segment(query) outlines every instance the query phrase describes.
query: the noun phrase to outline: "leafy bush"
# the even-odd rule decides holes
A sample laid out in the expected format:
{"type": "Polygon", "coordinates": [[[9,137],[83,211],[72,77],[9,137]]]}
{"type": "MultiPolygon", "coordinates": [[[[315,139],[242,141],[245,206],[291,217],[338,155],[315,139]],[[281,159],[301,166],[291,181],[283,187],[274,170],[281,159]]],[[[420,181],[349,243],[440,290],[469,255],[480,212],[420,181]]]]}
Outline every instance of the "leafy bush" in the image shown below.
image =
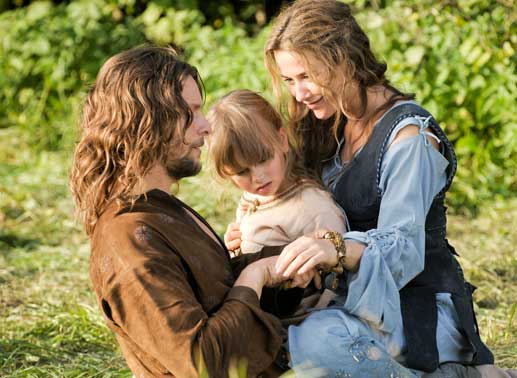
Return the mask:
{"type": "Polygon", "coordinates": [[[164,7],[152,2],[139,18],[143,25],[148,39],[161,44],[174,43],[184,47],[184,52],[189,62],[198,68],[202,76],[206,88],[208,105],[228,91],[239,88],[249,88],[259,91],[264,91],[268,87],[269,78],[263,63],[262,52],[269,29],[264,29],[254,38],[248,37],[245,30],[234,24],[231,18],[227,18],[220,29],[216,29],[204,24],[204,17],[198,10],[178,10],[164,7]]]}
{"type": "MultiPolygon", "coordinates": [[[[194,1],[183,1],[181,10],[168,7],[169,2],[157,0],[144,3],[121,0],[72,2],[55,6],[48,2],[35,2],[28,7],[0,14],[0,33],[4,36],[0,48],[0,127],[18,125],[30,131],[33,136],[33,144],[41,149],[69,149],[78,106],[86,84],[92,82],[99,68],[108,56],[148,40],[161,44],[174,43],[183,47],[188,60],[199,68],[206,86],[208,104],[231,89],[248,88],[264,91],[268,88],[269,78],[263,65],[262,50],[270,28],[264,28],[254,37],[250,37],[244,28],[227,16],[219,29],[207,24],[204,14],[192,7],[194,1]],[[126,4],[133,4],[129,12],[126,4]]],[[[417,99],[435,115],[456,147],[460,166],[452,195],[454,207],[474,207],[483,199],[509,196],[517,192],[517,113],[514,109],[517,102],[517,54],[517,13],[510,2],[478,0],[388,0],[382,1],[352,0],[358,19],[370,37],[374,50],[388,62],[390,79],[403,90],[417,93],[417,99]]]]}
{"type": "Polygon", "coordinates": [[[117,8],[102,1],[81,1],[55,6],[49,2],[36,2],[27,7],[0,14],[0,33],[3,37],[0,46],[0,100],[2,104],[0,111],[0,128],[17,125],[30,131],[35,145],[42,149],[56,149],[68,145],[72,135],[71,131],[76,122],[77,106],[80,100],[80,95],[86,84],[93,81],[101,64],[113,54],[144,41],[143,33],[130,22],[118,20],[117,8]]]}
{"type": "MultiPolygon", "coordinates": [[[[375,51],[388,62],[388,73],[393,82],[404,90],[416,93],[417,99],[433,113],[455,145],[460,165],[451,198],[456,206],[474,205],[483,199],[515,195],[517,188],[517,113],[515,109],[517,102],[517,12],[511,3],[477,0],[440,1],[428,0],[394,0],[388,1],[384,9],[371,8],[359,13],[360,23],[367,31],[375,51]]],[[[354,4],[361,7],[365,1],[357,0],[354,4]]]]}

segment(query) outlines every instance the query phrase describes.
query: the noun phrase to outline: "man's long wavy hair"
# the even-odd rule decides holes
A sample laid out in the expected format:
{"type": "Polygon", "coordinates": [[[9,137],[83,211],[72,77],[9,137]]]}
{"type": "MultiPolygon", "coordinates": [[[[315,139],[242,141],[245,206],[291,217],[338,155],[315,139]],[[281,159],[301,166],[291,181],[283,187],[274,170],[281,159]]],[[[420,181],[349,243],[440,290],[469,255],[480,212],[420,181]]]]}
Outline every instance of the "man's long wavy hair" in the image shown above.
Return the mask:
{"type": "Polygon", "coordinates": [[[115,201],[120,205],[132,204],[136,199],[135,190],[142,183],[142,179],[156,163],[166,164],[167,157],[176,151],[183,141],[186,129],[192,122],[193,114],[182,96],[183,83],[189,76],[193,77],[202,93],[202,83],[195,68],[180,60],[175,50],[171,48],[151,46],[142,46],[118,54],[112,57],[103,65],[93,86],[90,90],[84,104],[81,125],[82,136],[75,150],[70,179],[71,189],[79,215],[85,226],[87,234],[91,235],[98,219],[108,205],[115,201]]]}
{"type": "Polygon", "coordinates": [[[280,103],[285,104],[279,70],[274,57],[275,51],[282,50],[295,54],[305,66],[310,79],[321,87],[324,98],[339,111],[330,119],[325,121],[319,120],[301,103],[291,96],[287,103],[287,112],[289,116],[289,128],[298,142],[298,146],[305,157],[305,164],[310,168],[318,169],[322,158],[327,158],[335,151],[338,129],[346,119],[347,110],[347,93],[350,85],[356,83],[359,91],[359,114],[353,114],[357,117],[364,116],[367,106],[367,89],[379,85],[393,93],[387,102],[373,113],[367,121],[368,126],[363,131],[368,138],[371,134],[374,125],[371,121],[377,114],[388,109],[400,100],[414,98],[413,94],[406,94],[393,87],[384,75],[387,69],[386,63],[377,60],[370,47],[369,39],[354,18],[348,5],[336,0],[299,0],[282,11],[275,21],[264,50],[265,64],[272,77],[274,91],[280,103]]]}

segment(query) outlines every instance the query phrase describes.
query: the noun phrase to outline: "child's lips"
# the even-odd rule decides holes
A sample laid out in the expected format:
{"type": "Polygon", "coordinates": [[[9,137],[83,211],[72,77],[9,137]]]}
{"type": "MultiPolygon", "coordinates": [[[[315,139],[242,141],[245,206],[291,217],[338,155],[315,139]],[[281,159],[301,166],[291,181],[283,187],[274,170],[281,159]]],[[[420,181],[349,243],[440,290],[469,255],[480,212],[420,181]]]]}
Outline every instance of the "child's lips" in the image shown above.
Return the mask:
{"type": "Polygon", "coordinates": [[[262,192],[270,186],[271,182],[269,182],[261,186],[256,189],[257,192],[262,192]]]}

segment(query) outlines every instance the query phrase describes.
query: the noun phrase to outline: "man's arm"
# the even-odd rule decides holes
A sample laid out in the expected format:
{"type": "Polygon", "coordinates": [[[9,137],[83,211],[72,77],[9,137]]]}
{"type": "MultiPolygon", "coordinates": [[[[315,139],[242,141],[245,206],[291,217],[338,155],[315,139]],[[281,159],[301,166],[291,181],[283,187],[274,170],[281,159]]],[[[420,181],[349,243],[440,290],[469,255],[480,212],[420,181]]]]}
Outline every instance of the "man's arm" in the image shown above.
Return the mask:
{"type": "MultiPolygon", "coordinates": [[[[197,376],[198,362],[195,355],[201,355],[210,377],[226,377],[232,359],[245,359],[248,364],[248,375],[254,376],[269,366],[275,358],[281,343],[280,324],[277,318],[261,310],[258,295],[251,287],[236,285],[228,291],[215,312],[207,313],[197,297],[192,280],[184,261],[158,233],[153,233],[153,237],[145,240],[145,247],[139,246],[142,242],[134,238],[134,233],[130,232],[125,235],[126,241],[113,244],[136,249],[123,254],[137,256],[124,263],[125,267],[103,290],[102,307],[108,319],[148,357],[156,360],[174,375],[180,377],[197,376]]],[[[244,283],[251,278],[243,275],[244,283]]],[[[188,251],[195,254],[199,251],[188,251]]]]}

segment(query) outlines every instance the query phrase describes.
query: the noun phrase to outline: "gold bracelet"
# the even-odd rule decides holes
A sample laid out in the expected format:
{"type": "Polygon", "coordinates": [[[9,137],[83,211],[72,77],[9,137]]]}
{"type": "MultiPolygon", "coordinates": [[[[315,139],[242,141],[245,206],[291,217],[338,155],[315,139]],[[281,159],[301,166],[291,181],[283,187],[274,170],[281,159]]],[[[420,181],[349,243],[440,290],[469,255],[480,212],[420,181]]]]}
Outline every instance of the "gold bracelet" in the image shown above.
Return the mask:
{"type": "Polygon", "coordinates": [[[345,270],[345,264],[346,256],[347,252],[345,243],[343,238],[341,234],[337,232],[329,231],[324,234],[322,238],[331,241],[335,248],[337,256],[337,261],[336,265],[328,270],[329,271],[334,272],[338,274],[342,274],[345,270]]]}

